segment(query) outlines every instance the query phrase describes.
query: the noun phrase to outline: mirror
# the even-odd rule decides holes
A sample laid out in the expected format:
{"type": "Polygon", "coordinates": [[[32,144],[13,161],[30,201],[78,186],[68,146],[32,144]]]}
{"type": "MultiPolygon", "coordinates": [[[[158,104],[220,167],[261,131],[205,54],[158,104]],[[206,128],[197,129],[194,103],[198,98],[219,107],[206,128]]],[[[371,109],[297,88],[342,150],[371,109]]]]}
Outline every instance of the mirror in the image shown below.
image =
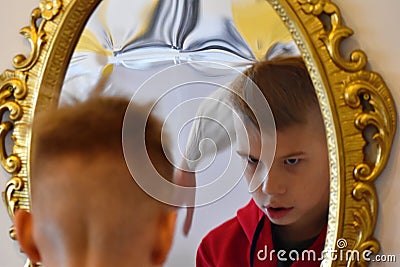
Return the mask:
{"type": "MultiPolygon", "coordinates": [[[[118,95],[140,103],[154,103],[156,113],[169,131],[171,143],[169,147],[174,165],[178,166],[183,157],[182,152],[186,150],[185,145],[198,108],[206,97],[211,97],[221,87],[228,86],[239,74],[253,63],[281,53],[296,55],[300,54],[288,31],[273,8],[266,1],[190,1],[182,2],[113,0],[101,2],[87,22],[69,63],[59,99],[61,106],[85,100],[94,94],[118,95]]],[[[245,181],[241,179],[242,167],[241,160],[236,154],[234,144],[223,150],[220,144],[214,144],[218,126],[209,137],[212,141],[203,143],[202,151],[212,151],[215,145],[217,152],[210,155],[196,168],[197,174],[196,210],[192,228],[188,237],[182,235],[184,210],[181,210],[172,249],[165,266],[194,266],[196,251],[203,237],[212,229],[235,215],[239,208],[246,205],[250,197],[245,181]]],[[[228,124],[214,115],[214,121],[220,123],[222,127],[229,128],[228,124]]],[[[209,102],[206,109],[221,110],[209,102]]],[[[233,129],[227,129],[229,138],[234,139],[231,133],[233,129]]],[[[206,128],[217,127],[213,123],[206,128]]],[[[148,193],[156,196],[149,188],[148,193]]]]}
{"type": "MultiPolygon", "coordinates": [[[[276,45],[281,50],[295,50],[290,34],[268,3],[263,1],[239,0],[241,1],[221,1],[217,4],[209,1],[192,1],[167,3],[163,1],[103,1],[91,16],[77,45],[68,68],[60,99],[61,104],[73,101],[85,101],[102,78],[104,83],[103,88],[104,94],[111,95],[131,96],[133,92],[151,76],[163,69],[180,64],[191,65],[200,76],[228,76],[225,65],[243,70],[253,62],[264,58],[270,48],[276,45]],[[208,61],[218,63],[222,66],[207,67],[208,61]],[[127,21],[120,17],[133,17],[127,21]],[[268,25],[263,28],[257,25],[268,25]]],[[[274,51],[270,51],[270,56],[273,56],[274,51]]]]}
{"type": "MultiPolygon", "coordinates": [[[[331,251],[342,247],[338,241],[346,241],[346,250],[378,252],[380,243],[373,236],[377,216],[377,198],[373,183],[385,166],[389,155],[396,122],[394,104],[389,91],[380,76],[366,69],[367,59],[364,53],[358,50],[344,57],[340,49],[341,41],[351,35],[352,31],[343,25],[340,10],[335,4],[329,1],[283,0],[268,0],[269,4],[263,1],[248,1],[255,5],[260,5],[264,8],[272,7],[290,33],[307,65],[317,93],[326,128],[331,178],[329,220],[325,248],[331,251]]],[[[105,67],[110,63],[107,50],[101,52],[106,56],[93,58],[86,70],[92,71],[92,76],[73,76],[80,73],[79,52],[89,58],[87,44],[96,45],[90,37],[96,36],[96,28],[90,33],[91,22],[96,16],[95,9],[100,1],[41,1],[39,7],[32,12],[32,24],[23,30],[31,41],[32,51],[28,57],[20,55],[14,58],[15,71],[4,72],[0,79],[3,112],[2,129],[2,165],[12,176],[4,191],[4,201],[11,217],[17,209],[30,209],[29,189],[30,124],[37,112],[45,112],[57,107],[60,99],[68,99],[68,85],[74,88],[74,79],[88,79],[86,85],[91,86],[104,82],[104,88],[120,74],[130,76],[132,68],[138,76],[137,64],[158,63],[174,65],[173,59],[188,60],[189,56],[199,55],[200,59],[217,60],[213,53],[188,53],[186,58],[174,49],[162,49],[167,45],[176,45],[186,39],[181,36],[171,43],[165,42],[163,29],[170,29],[153,18],[152,14],[163,14],[169,8],[161,2],[135,9],[145,20],[133,20],[126,30],[133,29],[133,38],[128,38],[132,32],[113,33],[111,25],[107,36],[113,36],[115,43],[120,40],[120,48],[130,56],[120,64],[130,66],[129,72],[119,66],[105,67]],[[13,153],[5,149],[6,135],[13,132],[13,153]],[[155,45],[148,47],[139,45],[142,40],[155,45]],[[146,29],[155,34],[146,37],[146,29]]],[[[213,48],[222,42],[230,49],[222,63],[231,62],[245,65],[255,60],[260,60],[275,40],[252,43],[252,34],[266,33],[262,27],[254,27],[259,31],[255,33],[237,30],[240,34],[239,42],[227,42],[224,35],[213,44],[205,42],[192,43],[209,45],[213,48]]],[[[175,6],[179,16],[173,16],[170,27],[176,32],[187,33],[186,38],[190,37],[191,23],[181,25],[178,21],[188,21],[184,11],[193,6],[176,1],[175,6]],[[186,27],[187,31],[180,31],[177,25],[186,27]]],[[[228,14],[237,14],[228,17],[239,29],[241,24],[251,29],[245,12],[234,12],[235,5],[208,9],[205,0],[197,11],[208,11],[229,10],[228,14]]],[[[220,77],[229,79],[218,81],[222,85],[232,78],[223,69],[219,69],[220,77]]],[[[205,68],[199,64],[194,72],[204,74],[205,68]]],[[[327,261],[328,265],[338,266],[344,264],[337,261],[327,261]]],[[[87,97],[89,91],[84,89],[79,99],[87,97]]],[[[199,40],[205,35],[200,34],[189,40],[199,40]]],[[[159,69],[153,69],[145,75],[156,73],[159,69]]],[[[253,21],[261,26],[269,23],[253,21]]],[[[199,45],[197,50],[209,52],[199,45]]],[[[140,82],[145,80],[147,76],[142,76],[140,82]]],[[[243,1],[234,2],[241,6],[243,1]]],[[[102,10],[103,2],[97,10],[102,10]]],[[[103,27],[109,23],[102,21],[103,27]]],[[[211,37],[204,40],[216,40],[211,37]]],[[[16,235],[11,230],[11,237],[16,235]]],[[[227,35],[231,38],[238,35],[227,35]]],[[[114,12],[120,11],[118,6],[114,12]]],[[[227,24],[215,23],[222,26],[227,24]]]]}

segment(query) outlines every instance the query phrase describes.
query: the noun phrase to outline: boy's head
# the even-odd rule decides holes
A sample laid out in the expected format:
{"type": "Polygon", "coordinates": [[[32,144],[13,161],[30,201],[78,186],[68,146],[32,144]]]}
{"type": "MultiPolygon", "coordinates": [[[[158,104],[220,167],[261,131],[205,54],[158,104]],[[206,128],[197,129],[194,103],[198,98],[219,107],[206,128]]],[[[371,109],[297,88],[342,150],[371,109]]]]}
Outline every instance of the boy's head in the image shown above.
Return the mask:
{"type": "MultiPolygon", "coordinates": [[[[130,174],[124,158],[122,143],[122,130],[123,120],[126,112],[132,112],[130,118],[144,119],[147,115],[140,106],[127,110],[128,100],[112,98],[97,98],[74,106],[67,107],[42,115],[35,121],[33,133],[31,176],[32,209],[30,214],[22,211],[16,214],[15,223],[17,230],[17,237],[24,252],[34,261],[42,261],[45,266],[57,266],[63,264],[70,266],[130,266],[134,265],[148,266],[161,264],[165,259],[171,245],[175,221],[175,212],[169,207],[157,201],[142,191],[130,174]]],[[[166,158],[161,143],[161,124],[151,116],[147,120],[145,138],[149,157],[157,170],[165,179],[172,180],[173,168],[166,158]]],[[[143,129],[132,128],[124,145],[136,144],[135,139],[141,137],[143,129]]],[[[147,155],[137,155],[139,161],[147,155]]]]}
{"type": "MultiPolygon", "coordinates": [[[[275,155],[272,165],[268,166],[266,158],[260,158],[262,142],[257,120],[246,102],[238,97],[233,98],[234,106],[239,115],[241,121],[235,120],[235,126],[237,134],[238,153],[246,163],[245,176],[249,183],[254,177],[265,181],[252,194],[257,205],[268,217],[272,223],[297,232],[299,240],[316,236],[325,226],[329,201],[329,166],[324,124],[320,110],[317,97],[306,67],[301,58],[295,57],[292,58],[281,58],[258,63],[245,71],[245,75],[253,81],[261,91],[268,102],[275,120],[277,141],[275,155]]],[[[239,79],[234,86],[244,86],[243,79],[239,79]]]]}
{"type": "MultiPolygon", "coordinates": [[[[303,61],[300,57],[283,57],[269,60],[269,61],[258,62],[244,72],[244,76],[240,76],[239,78],[233,85],[234,90],[240,91],[243,89],[235,87],[243,87],[247,84],[249,79],[258,87],[266,99],[274,117],[276,129],[279,131],[296,124],[306,124],[308,112],[312,112],[319,111],[319,103],[311,80],[306,67],[303,61]]],[[[246,116],[255,126],[259,126],[257,120],[245,99],[234,97],[233,99],[234,105],[241,115],[246,116]]]]}

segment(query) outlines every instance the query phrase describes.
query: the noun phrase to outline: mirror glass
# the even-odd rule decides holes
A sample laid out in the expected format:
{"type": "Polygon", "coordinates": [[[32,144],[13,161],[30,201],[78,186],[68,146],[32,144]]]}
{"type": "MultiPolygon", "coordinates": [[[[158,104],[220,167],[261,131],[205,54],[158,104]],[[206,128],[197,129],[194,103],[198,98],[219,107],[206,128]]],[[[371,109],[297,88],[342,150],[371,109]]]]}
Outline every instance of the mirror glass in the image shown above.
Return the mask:
{"type": "MultiPolygon", "coordinates": [[[[86,100],[91,96],[100,94],[125,97],[141,103],[154,103],[154,112],[165,124],[171,139],[171,158],[178,166],[187,142],[189,133],[198,109],[206,99],[220,88],[229,84],[243,71],[253,63],[285,54],[290,55],[300,55],[297,48],[280,18],[266,1],[258,0],[240,0],[158,1],[106,0],[101,2],[86,25],[69,65],[59,100],[60,106],[86,100]]],[[[248,202],[251,196],[248,192],[247,182],[241,179],[241,161],[235,152],[235,147],[221,149],[206,141],[203,145],[207,151],[210,146],[213,153],[204,157],[196,168],[198,172],[197,180],[198,186],[206,186],[215,183],[217,178],[223,189],[199,191],[196,196],[196,204],[200,206],[196,210],[192,228],[188,237],[183,237],[182,228],[185,213],[182,209],[177,225],[174,244],[168,260],[165,266],[194,266],[196,250],[203,236],[216,226],[235,215],[237,210],[248,202]]],[[[209,124],[217,129],[220,125],[209,124]]]]}
{"type": "Polygon", "coordinates": [[[242,70],[254,62],[264,59],[268,55],[274,57],[274,50],[296,50],[288,32],[279,17],[265,0],[226,0],[215,2],[210,0],[196,1],[140,1],[118,0],[116,1],[103,1],[91,17],[76,48],[67,72],[64,86],[62,90],[61,103],[77,100],[82,101],[89,97],[93,89],[102,78],[107,80],[102,89],[104,94],[111,95],[132,96],[132,92],[150,76],[168,67],[184,63],[196,64],[199,75],[216,76],[223,76],[227,74],[220,71],[218,67],[213,68],[202,62],[215,62],[242,70]]]}

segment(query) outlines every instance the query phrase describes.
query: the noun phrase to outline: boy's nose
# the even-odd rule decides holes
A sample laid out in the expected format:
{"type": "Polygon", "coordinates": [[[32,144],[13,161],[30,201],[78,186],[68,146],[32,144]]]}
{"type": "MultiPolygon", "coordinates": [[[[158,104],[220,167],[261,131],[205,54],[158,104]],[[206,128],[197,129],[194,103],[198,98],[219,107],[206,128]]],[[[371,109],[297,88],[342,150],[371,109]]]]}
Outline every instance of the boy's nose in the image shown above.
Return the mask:
{"type": "Polygon", "coordinates": [[[272,173],[272,168],[264,181],[262,185],[262,190],[264,194],[274,195],[287,193],[286,192],[286,187],[282,178],[281,176],[276,173],[272,173]]]}

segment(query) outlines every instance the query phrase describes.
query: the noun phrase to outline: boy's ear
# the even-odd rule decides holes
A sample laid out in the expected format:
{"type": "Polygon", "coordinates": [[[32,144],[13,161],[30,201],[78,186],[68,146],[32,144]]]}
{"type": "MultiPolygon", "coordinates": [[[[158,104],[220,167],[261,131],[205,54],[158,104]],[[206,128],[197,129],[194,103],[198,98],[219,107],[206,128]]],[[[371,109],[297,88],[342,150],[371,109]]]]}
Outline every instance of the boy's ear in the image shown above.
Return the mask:
{"type": "Polygon", "coordinates": [[[165,261],[171,247],[174,235],[175,226],[177,214],[176,210],[172,210],[166,214],[161,215],[159,220],[157,232],[155,236],[155,242],[153,248],[152,255],[152,263],[155,265],[162,265],[165,261]]]}
{"type": "Polygon", "coordinates": [[[14,217],[14,224],[16,231],[17,239],[20,245],[22,252],[24,252],[32,262],[40,262],[41,258],[35,242],[33,238],[33,228],[32,215],[28,211],[22,210],[17,210],[14,217]]]}

